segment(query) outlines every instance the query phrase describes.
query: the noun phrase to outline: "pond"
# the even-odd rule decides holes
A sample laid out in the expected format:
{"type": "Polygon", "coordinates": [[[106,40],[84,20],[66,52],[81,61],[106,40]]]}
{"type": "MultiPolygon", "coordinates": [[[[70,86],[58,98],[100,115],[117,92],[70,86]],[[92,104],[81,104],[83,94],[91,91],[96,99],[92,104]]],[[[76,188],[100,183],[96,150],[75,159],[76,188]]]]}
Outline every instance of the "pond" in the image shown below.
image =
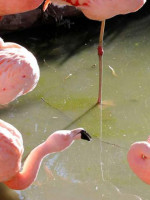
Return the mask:
{"type": "Polygon", "coordinates": [[[52,133],[56,130],[63,129],[71,129],[79,127],[84,127],[92,136],[93,140],[89,143],[85,141],[76,141],[70,148],[63,152],[50,155],[44,159],[36,181],[27,189],[23,191],[13,191],[6,188],[2,185],[0,190],[5,193],[3,200],[9,199],[22,200],[86,200],[149,200],[149,186],[144,183],[135,176],[129,168],[127,161],[127,153],[130,146],[134,141],[147,140],[150,130],[150,92],[149,88],[150,82],[150,58],[149,54],[150,50],[150,28],[148,25],[150,21],[150,16],[145,18],[129,21],[123,28],[117,32],[117,28],[105,36],[104,47],[105,51],[104,58],[103,85],[103,101],[108,103],[101,108],[95,105],[97,100],[98,90],[98,62],[97,51],[99,23],[86,23],[80,34],[79,29],[68,29],[63,33],[52,33],[51,27],[33,30],[33,32],[27,31],[7,35],[4,37],[5,41],[14,41],[28,48],[37,58],[40,66],[41,76],[38,85],[34,91],[17,99],[17,100],[0,110],[0,118],[14,125],[22,134],[25,148],[24,157],[36,146],[42,142],[52,133]],[[112,67],[115,71],[117,76],[113,76],[112,67]]]}

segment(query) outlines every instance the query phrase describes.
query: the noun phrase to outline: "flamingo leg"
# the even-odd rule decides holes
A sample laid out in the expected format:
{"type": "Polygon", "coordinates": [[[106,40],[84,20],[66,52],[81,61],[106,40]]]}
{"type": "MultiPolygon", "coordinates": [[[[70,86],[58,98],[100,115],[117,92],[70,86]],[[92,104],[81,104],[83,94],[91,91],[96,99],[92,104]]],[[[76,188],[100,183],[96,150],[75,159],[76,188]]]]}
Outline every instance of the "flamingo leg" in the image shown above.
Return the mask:
{"type": "Polygon", "coordinates": [[[101,24],[100,32],[99,43],[98,48],[99,64],[99,90],[97,104],[100,104],[101,106],[102,102],[102,86],[103,70],[103,40],[104,34],[105,24],[105,20],[103,20],[101,24]]]}

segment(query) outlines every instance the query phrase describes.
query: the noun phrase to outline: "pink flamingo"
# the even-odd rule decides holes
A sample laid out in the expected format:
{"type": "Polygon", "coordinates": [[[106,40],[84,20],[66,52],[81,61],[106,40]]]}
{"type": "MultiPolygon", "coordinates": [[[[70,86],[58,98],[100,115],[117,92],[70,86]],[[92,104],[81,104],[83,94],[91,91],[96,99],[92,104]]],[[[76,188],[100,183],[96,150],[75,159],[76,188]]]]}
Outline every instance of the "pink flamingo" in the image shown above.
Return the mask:
{"type": "Polygon", "coordinates": [[[7,104],[12,101],[16,99],[16,98],[29,92],[33,90],[36,86],[38,82],[40,74],[39,69],[39,67],[36,59],[33,55],[33,54],[23,47],[15,43],[7,42],[5,44],[1,37],[0,39],[0,104],[3,105],[7,104]]]}
{"type": "MultiPolygon", "coordinates": [[[[107,19],[120,14],[125,14],[137,11],[139,9],[145,4],[146,0],[46,0],[44,6],[43,10],[45,11],[47,7],[51,2],[60,6],[68,5],[73,6],[77,7],[76,8],[81,10],[84,14],[84,15],[90,19],[95,20],[102,21],[100,34],[98,50],[99,60],[99,91],[97,103],[102,104],[102,82],[103,62],[102,58],[103,54],[103,39],[105,24],[105,19],[107,19]]],[[[42,0],[37,0],[33,2],[32,0],[28,0],[22,1],[14,0],[12,4],[12,0],[0,0],[0,16],[17,13],[24,12],[35,9],[36,8],[44,1],[42,0]]]]}
{"type": "MultiPolygon", "coordinates": [[[[68,5],[73,6],[74,6],[79,9],[84,13],[84,15],[90,19],[95,20],[102,21],[100,34],[98,50],[99,60],[99,90],[98,99],[97,103],[101,104],[102,102],[102,82],[103,62],[102,58],[103,54],[103,39],[105,24],[105,19],[107,19],[120,14],[126,14],[128,13],[137,11],[139,9],[145,4],[146,0],[46,0],[43,9],[45,11],[47,7],[51,2],[60,6],[68,5]]],[[[37,0],[35,1],[29,0],[22,1],[14,0],[13,4],[11,0],[0,0],[0,16],[17,13],[24,12],[35,9],[36,8],[44,1],[42,0],[37,0]]]]}
{"type": "Polygon", "coordinates": [[[127,158],[128,160],[129,165],[133,172],[143,181],[148,184],[150,184],[150,138],[146,141],[142,141],[133,143],[130,148],[128,152],[127,158]]]}
{"type": "Polygon", "coordinates": [[[6,184],[9,188],[17,190],[22,190],[28,187],[35,180],[43,158],[49,154],[62,151],[69,147],[75,140],[80,139],[84,139],[90,141],[91,137],[83,128],[79,128],[72,130],[63,130],[57,131],[50,135],[47,140],[33,149],[25,161],[22,171],[20,171],[21,167],[21,160],[24,149],[23,146],[23,142],[21,134],[17,129],[10,124],[0,119],[0,181],[6,184]]]}
{"type": "Polygon", "coordinates": [[[147,0],[52,0],[50,1],[54,4],[61,5],[68,5],[75,6],[76,8],[81,10],[87,18],[94,20],[102,21],[106,19],[112,18],[114,16],[122,14],[125,14],[137,11],[139,9],[143,6],[146,1],[147,0]]]}
{"type": "MultiPolygon", "coordinates": [[[[79,9],[83,12],[85,16],[93,20],[97,20],[101,21],[112,17],[116,15],[122,14],[126,14],[131,12],[135,12],[137,10],[141,7],[142,7],[146,0],[104,0],[54,0],[45,0],[44,8],[43,7],[44,11],[50,3],[56,4],[60,6],[63,5],[69,5],[74,6],[79,9]]],[[[37,1],[29,0],[22,1],[14,0],[13,2],[10,0],[0,0],[0,16],[8,15],[13,14],[20,13],[36,9],[38,7],[44,2],[44,0],[35,0],[37,1]]]]}
{"type": "Polygon", "coordinates": [[[99,59],[99,88],[97,104],[102,104],[102,80],[103,66],[103,62],[102,58],[103,54],[103,40],[105,24],[105,20],[110,18],[116,15],[122,14],[126,14],[137,11],[138,10],[145,4],[146,0],[52,0],[50,1],[54,4],[63,5],[69,5],[74,6],[82,11],[87,18],[94,20],[102,21],[101,26],[99,41],[98,51],[99,59]]]}

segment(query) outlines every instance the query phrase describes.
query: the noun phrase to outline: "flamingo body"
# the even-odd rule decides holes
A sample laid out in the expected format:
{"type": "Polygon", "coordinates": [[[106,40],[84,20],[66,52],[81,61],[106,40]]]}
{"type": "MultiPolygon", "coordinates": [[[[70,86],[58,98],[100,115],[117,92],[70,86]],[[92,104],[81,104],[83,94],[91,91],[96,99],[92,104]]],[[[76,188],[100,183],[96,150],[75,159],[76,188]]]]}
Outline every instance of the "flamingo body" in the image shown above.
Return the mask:
{"type": "Polygon", "coordinates": [[[0,104],[2,105],[7,104],[12,101],[16,99],[16,98],[29,92],[33,90],[36,86],[38,82],[40,74],[39,69],[39,67],[36,59],[33,55],[33,54],[23,47],[15,43],[4,43],[2,39],[0,37],[0,104]]]}
{"type": "MultiPolygon", "coordinates": [[[[93,20],[98,20],[102,21],[102,20],[110,18],[116,15],[123,14],[125,14],[136,11],[142,7],[146,1],[147,0],[50,0],[46,0],[45,4],[44,9],[45,10],[50,2],[51,2],[60,6],[69,5],[74,6],[79,9],[83,12],[85,16],[93,20]]],[[[45,0],[27,0],[23,1],[13,0],[0,0],[0,16],[8,15],[13,14],[20,13],[28,11],[35,9],[40,6],[43,2],[45,0]]]]}
{"type": "Polygon", "coordinates": [[[83,128],[79,128],[72,130],[63,130],[57,131],[50,135],[45,142],[44,142],[31,151],[31,152],[25,161],[21,172],[21,160],[24,148],[23,149],[23,144],[22,137],[19,131],[14,127],[8,123],[0,119],[0,182],[4,182],[7,186],[11,188],[11,189],[20,190],[27,188],[35,180],[42,161],[44,157],[51,153],[60,152],[64,150],[70,146],[75,140],[80,139],[84,139],[90,141],[91,137],[83,128]]]}
{"type": "Polygon", "coordinates": [[[23,0],[25,1],[21,0],[0,0],[0,16],[8,15],[13,14],[20,13],[28,11],[35,9],[40,6],[40,4],[44,1],[42,0],[23,0]]]}
{"type": "Polygon", "coordinates": [[[101,21],[112,17],[116,15],[125,14],[126,14],[137,11],[138,10],[145,4],[146,0],[52,0],[53,5],[54,4],[63,5],[70,5],[74,6],[82,11],[86,17],[93,20],[97,20],[101,21]]]}
{"type": "Polygon", "coordinates": [[[136,142],[132,144],[129,150],[127,157],[129,165],[133,172],[143,181],[148,184],[150,184],[150,145],[149,141],[143,141],[139,142],[136,142]]]}

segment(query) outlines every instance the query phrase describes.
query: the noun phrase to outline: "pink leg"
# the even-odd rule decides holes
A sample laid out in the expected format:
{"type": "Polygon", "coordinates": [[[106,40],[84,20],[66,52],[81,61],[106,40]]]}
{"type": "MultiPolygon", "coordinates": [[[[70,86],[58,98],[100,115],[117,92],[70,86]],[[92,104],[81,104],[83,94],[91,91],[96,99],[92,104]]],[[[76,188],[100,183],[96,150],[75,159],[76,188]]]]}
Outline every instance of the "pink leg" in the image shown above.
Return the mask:
{"type": "Polygon", "coordinates": [[[104,22],[103,20],[101,24],[100,35],[98,48],[99,64],[99,92],[98,97],[97,104],[100,104],[101,106],[102,102],[102,85],[103,69],[103,40],[105,25],[105,19],[104,22]]]}

